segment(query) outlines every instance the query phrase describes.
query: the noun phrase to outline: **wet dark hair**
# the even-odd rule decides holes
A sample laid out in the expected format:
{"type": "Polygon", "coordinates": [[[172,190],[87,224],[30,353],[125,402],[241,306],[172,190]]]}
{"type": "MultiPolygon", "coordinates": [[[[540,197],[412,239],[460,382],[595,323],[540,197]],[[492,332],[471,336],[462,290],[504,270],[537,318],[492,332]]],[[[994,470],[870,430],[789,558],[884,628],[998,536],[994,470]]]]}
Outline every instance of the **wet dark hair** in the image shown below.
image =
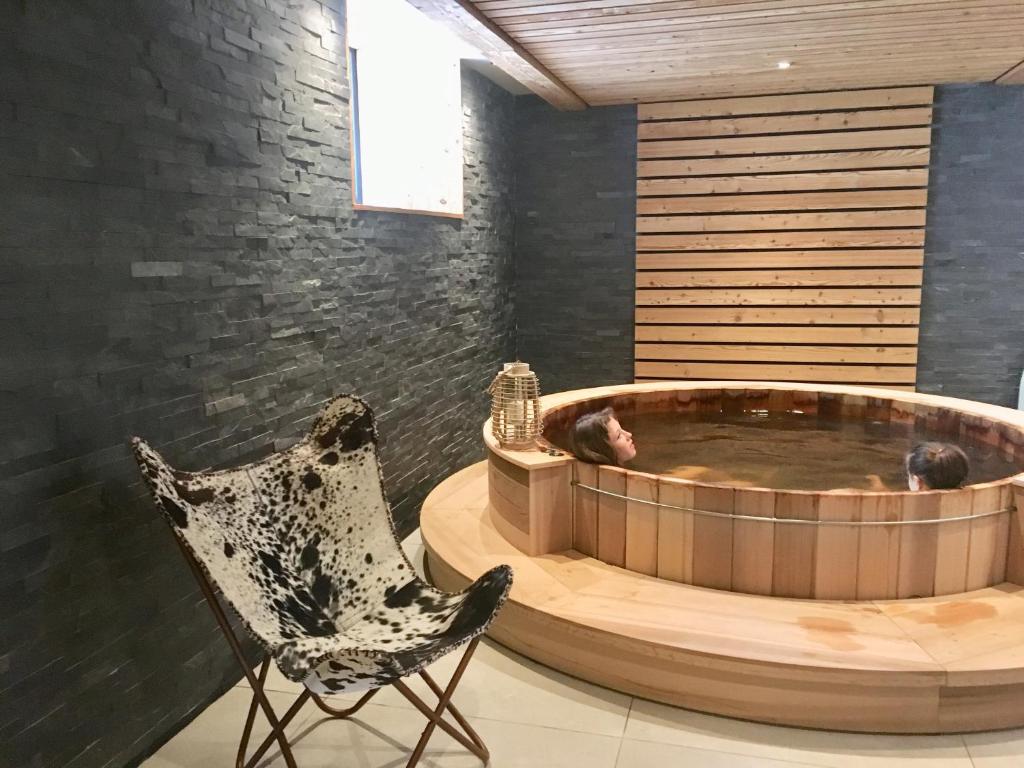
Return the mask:
{"type": "Polygon", "coordinates": [[[612,407],[607,407],[599,411],[589,413],[582,416],[576,421],[571,432],[572,452],[580,459],[590,463],[618,465],[618,461],[612,447],[609,443],[608,428],[609,421],[616,416],[612,407]]]}
{"type": "Polygon", "coordinates": [[[935,442],[927,442],[916,445],[906,456],[906,466],[908,473],[918,476],[927,487],[934,490],[959,488],[969,472],[969,462],[965,453],[957,445],[935,442]]]}

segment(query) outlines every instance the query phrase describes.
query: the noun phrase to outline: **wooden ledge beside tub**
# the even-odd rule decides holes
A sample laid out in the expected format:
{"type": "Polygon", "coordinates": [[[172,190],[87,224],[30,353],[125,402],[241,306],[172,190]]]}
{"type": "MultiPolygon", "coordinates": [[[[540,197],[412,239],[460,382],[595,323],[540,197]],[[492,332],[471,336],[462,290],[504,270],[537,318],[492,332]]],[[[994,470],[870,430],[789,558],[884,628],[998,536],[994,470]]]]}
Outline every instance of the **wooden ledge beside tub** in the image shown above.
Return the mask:
{"type": "MultiPolygon", "coordinates": [[[[492,564],[509,563],[517,572],[511,598],[491,633],[501,643],[564,672],[634,695],[708,712],[773,723],[856,731],[924,734],[1024,726],[1024,538],[1021,534],[1024,475],[969,490],[971,505],[949,502],[958,492],[940,492],[913,513],[919,517],[957,517],[939,533],[933,525],[915,526],[884,547],[870,537],[839,583],[813,576],[829,569],[804,564],[799,585],[780,562],[772,569],[733,563],[735,552],[768,552],[764,541],[753,535],[731,534],[748,527],[781,528],[780,523],[730,521],[730,547],[711,550],[717,559],[730,559],[728,582],[715,588],[690,584],[708,562],[700,554],[723,532],[722,519],[710,520],[717,526],[681,525],[673,510],[622,500],[614,510],[597,509],[591,526],[573,457],[536,451],[504,451],[484,427],[489,458],[444,480],[424,502],[420,524],[431,575],[442,588],[459,589],[492,564]],[[890,598],[832,599],[828,589],[896,590],[890,598]],[[779,580],[811,592],[812,600],[772,595],[764,580],[779,580]],[[972,519],[971,510],[1002,503],[1011,511],[972,519]],[[908,558],[923,552],[925,566],[899,567],[901,551],[908,558]],[[936,596],[916,597],[927,582],[936,596]]],[[[1024,413],[982,404],[883,389],[734,382],[667,383],[660,382],[555,394],[542,398],[545,414],[576,403],[606,400],[618,406],[627,395],[687,390],[792,391],[805,407],[837,407],[868,408],[883,400],[899,403],[897,418],[941,418],[950,407],[959,412],[959,427],[1011,454],[1024,434],[1024,413]]],[[[801,536],[815,560],[842,566],[844,552],[825,536],[844,526],[832,526],[801,536]]],[[[881,498],[905,495],[864,493],[858,496],[881,498]]]]}

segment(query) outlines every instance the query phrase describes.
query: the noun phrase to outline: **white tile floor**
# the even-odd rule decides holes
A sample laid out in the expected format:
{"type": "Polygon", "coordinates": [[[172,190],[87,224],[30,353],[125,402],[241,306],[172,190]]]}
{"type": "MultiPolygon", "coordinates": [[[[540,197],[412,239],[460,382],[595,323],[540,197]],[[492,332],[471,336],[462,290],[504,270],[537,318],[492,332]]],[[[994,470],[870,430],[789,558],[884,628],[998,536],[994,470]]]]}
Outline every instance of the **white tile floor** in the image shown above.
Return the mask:
{"type": "MultiPolygon", "coordinates": [[[[673,766],[692,768],[784,768],[788,766],[875,768],[1024,768],[1024,729],[962,736],[910,737],[834,733],[768,726],[706,715],[657,704],[594,686],[547,669],[486,640],[481,644],[456,693],[455,702],[488,744],[494,768],[540,767],[559,768],[657,768],[673,766]]],[[[289,727],[298,768],[401,768],[426,722],[394,689],[385,689],[351,721],[330,721],[310,703],[289,727]]],[[[144,768],[209,768],[232,765],[250,696],[244,681],[220,698],[146,762],[144,768]]],[[[476,768],[480,763],[443,732],[436,731],[420,764],[426,768],[476,768]]],[[[290,705],[298,688],[272,668],[269,684],[272,702],[280,714],[290,705]]],[[[430,668],[436,680],[446,680],[458,659],[450,655],[430,668]]],[[[421,556],[418,532],[407,541],[407,548],[417,564],[421,556]]],[[[262,768],[285,766],[279,752],[272,750],[262,768]]],[[[259,743],[268,730],[258,715],[254,741],[259,743]]],[[[411,686],[426,698],[430,694],[418,679],[411,686]]]]}

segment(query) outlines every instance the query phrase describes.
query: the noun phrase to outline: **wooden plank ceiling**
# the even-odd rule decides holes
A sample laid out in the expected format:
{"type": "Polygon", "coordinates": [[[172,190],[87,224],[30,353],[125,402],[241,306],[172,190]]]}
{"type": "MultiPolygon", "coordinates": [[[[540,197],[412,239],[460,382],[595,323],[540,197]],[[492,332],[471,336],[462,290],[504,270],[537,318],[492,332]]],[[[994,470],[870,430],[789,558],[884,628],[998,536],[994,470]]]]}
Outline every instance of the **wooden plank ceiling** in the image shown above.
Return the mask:
{"type": "Polygon", "coordinates": [[[994,81],[1024,83],[1024,2],[1017,0],[541,0],[411,0],[436,18],[461,19],[455,25],[465,37],[469,25],[485,31],[489,47],[499,40],[532,68],[533,83],[523,82],[560,108],[578,107],[566,91],[593,106],[719,96],[851,89],[923,83],[994,81]],[[789,69],[778,68],[781,61],[791,62],[789,69]]]}
{"type": "Polygon", "coordinates": [[[915,384],[933,88],[917,87],[667,102],[639,106],[638,143],[635,374],[637,379],[744,379],[866,384],[912,390],[915,384]]]}

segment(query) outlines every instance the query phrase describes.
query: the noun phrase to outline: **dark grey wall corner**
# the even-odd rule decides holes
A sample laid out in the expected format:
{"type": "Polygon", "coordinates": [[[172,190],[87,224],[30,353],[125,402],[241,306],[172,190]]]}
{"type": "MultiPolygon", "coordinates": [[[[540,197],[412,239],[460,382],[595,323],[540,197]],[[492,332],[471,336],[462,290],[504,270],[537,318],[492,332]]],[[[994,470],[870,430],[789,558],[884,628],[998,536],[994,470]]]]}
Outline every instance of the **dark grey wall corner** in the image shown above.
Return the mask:
{"type": "Polygon", "coordinates": [[[1024,86],[975,84],[936,87],[930,171],[917,388],[923,392],[947,395],[1015,407],[1024,358],[1024,106],[1024,86]]]}
{"type": "Polygon", "coordinates": [[[560,112],[535,97],[518,97],[515,119],[516,155],[515,237],[516,259],[517,354],[537,370],[543,393],[632,381],[635,253],[636,112],[633,106],[591,108],[581,112],[560,112]]]}

